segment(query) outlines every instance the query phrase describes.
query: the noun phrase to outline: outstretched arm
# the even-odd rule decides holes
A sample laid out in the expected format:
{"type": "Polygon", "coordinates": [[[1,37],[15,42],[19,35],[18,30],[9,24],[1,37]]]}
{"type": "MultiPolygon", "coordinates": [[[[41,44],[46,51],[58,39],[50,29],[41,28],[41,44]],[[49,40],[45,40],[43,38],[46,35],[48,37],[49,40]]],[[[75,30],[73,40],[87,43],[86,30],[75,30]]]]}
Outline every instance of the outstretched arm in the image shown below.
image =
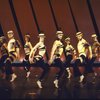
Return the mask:
{"type": "Polygon", "coordinates": [[[30,49],[32,50],[32,44],[29,42],[30,49]]]}
{"type": "Polygon", "coordinates": [[[56,41],[55,41],[52,48],[51,53],[50,59],[49,61],[50,65],[53,61],[53,58],[55,51],[57,47],[57,45],[56,41]]]}
{"type": "Polygon", "coordinates": [[[92,57],[92,49],[90,45],[88,49],[89,49],[89,59],[93,58],[92,57]]]}
{"type": "Polygon", "coordinates": [[[90,59],[92,59],[92,49],[90,44],[86,41],[85,42],[85,48],[88,49],[89,54],[88,57],[90,59]]]}
{"type": "Polygon", "coordinates": [[[33,60],[35,53],[36,52],[38,47],[39,47],[40,43],[37,43],[31,50],[29,57],[30,64],[31,62],[32,64],[33,60]]]}
{"type": "Polygon", "coordinates": [[[20,51],[21,45],[19,41],[17,40],[15,40],[15,44],[17,56],[18,61],[20,58],[20,51]]]}

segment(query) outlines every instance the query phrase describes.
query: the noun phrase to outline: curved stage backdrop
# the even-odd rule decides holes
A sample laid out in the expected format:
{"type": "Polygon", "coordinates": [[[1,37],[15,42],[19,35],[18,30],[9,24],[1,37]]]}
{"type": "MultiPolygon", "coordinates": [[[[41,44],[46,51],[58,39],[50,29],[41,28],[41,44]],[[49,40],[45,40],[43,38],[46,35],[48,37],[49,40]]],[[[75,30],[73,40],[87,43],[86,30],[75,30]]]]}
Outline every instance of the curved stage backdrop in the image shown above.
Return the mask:
{"type": "Polygon", "coordinates": [[[55,40],[56,36],[55,34],[57,29],[60,27],[64,33],[65,37],[69,36],[74,47],[75,48],[76,48],[77,40],[75,36],[76,32],[79,31],[83,32],[84,34],[84,38],[91,43],[91,39],[90,37],[92,33],[96,33],[98,37],[99,41],[100,39],[100,32],[99,34],[100,28],[100,19],[99,21],[100,15],[99,11],[100,7],[100,0],[0,0],[0,35],[4,35],[3,34],[6,36],[8,30],[13,30],[15,34],[15,38],[19,40],[20,41],[22,45],[21,55],[23,58],[24,54],[23,52],[24,36],[27,32],[28,33],[31,35],[31,40],[33,47],[37,41],[38,43],[38,39],[37,37],[39,33],[40,30],[44,31],[44,32],[46,35],[46,40],[45,40],[48,52],[48,55],[50,55],[51,48],[54,40],[55,40]]]}

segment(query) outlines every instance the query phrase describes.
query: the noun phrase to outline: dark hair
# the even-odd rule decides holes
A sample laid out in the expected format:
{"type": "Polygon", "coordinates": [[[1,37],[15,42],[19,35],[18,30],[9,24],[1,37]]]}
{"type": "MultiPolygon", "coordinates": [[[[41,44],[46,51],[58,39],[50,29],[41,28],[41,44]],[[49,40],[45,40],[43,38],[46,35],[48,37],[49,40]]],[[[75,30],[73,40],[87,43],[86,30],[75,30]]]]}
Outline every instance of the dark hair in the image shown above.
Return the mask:
{"type": "Polygon", "coordinates": [[[38,34],[43,33],[45,32],[41,30],[41,31],[38,32],[40,33],[38,34]]]}
{"type": "Polygon", "coordinates": [[[1,46],[5,43],[7,43],[7,40],[5,36],[1,36],[0,39],[0,46],[1,46]]]}
{"type": "Polygon", "coordinates": [[[62,31],[62,28],[60,27],[59,26],[57,31],[62,31]]]}
{"type": "Polygon", "coordinates": [[[30,36],[31,35],[27,34],[26,33],[25,38],[27,38],[29,42],[30,40],[30,36]]]}

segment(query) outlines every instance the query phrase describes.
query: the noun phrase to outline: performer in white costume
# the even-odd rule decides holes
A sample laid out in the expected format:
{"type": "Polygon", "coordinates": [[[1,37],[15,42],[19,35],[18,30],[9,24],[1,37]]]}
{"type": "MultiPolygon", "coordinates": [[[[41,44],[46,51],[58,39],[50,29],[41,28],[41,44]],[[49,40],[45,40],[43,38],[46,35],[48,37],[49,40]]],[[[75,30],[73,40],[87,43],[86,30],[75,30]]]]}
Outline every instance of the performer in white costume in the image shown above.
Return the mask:
{"type": "Polygon", "coordinates": [[[11,30],[7,32],[8,38],[9,38],[8,45],[7,47],[9,56],[6,60],[6,73],[7,75],[11,75],[11,78],[10,82],[13,82],[17,77],[17,76],[13,71],[11,64],[18,58],[19,60],[20,55],[19,51],[20,45],[18,41],[18,39],[17,41],[14,37],[14,32],[11,30]]]}
{"type": "Polygon", "coordinates": [[[57,74],[56,72],[56,76],[54,82],[55,87],[58,88],[59,87],[58,83],[60,78],[62,75],[64,71],[64,65],[61,59],[61,57],[63,53],[63,46],[64,46],[62,42],[63,34],[63,32],[61,31],[57,31],[56,34],[57,38],[54,42],[52,47],[51,54],[50,58],[49,63],[51,66],[55,66],[59,68],[60,70],[57,74]]]}
{"type": "Polygon", "coordinates": [[[39,37],[39,41],[32,49],[30,53],[29,59],[30,63],[34,63],[35,66],[38,66],[42,68],[43,70],[43,71],[39,78],[38,79],[37,84],[39,88],[43,88],[43,87],[41,83],[44,78],[49,70],[48,64],[47,63],[44,59],[44,55],[46,54],[46,47],[44,43],[45,35],[43,32],[41,32],[38,37],[39,37]],[[38,51],[38,54],[35,53],[38,51]]]}

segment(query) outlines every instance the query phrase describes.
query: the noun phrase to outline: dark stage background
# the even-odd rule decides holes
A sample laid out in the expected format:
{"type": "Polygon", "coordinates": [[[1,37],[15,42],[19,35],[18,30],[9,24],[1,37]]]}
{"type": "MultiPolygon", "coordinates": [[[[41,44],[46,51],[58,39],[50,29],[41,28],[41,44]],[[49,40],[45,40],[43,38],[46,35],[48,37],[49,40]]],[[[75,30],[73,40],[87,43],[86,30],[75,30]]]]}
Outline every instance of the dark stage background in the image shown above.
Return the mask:
{"type": "Polygon", "coordinates": [[[46,35],[46,39],[45,42],[47,47],[48,53],[49,56],[50,54],[51,48],[56,36],[55,34],[57,29],[60,27],[64,33],[65,36],[67,36],[71,37],[71,41],[74,47],[76,48],[77,40],[75,36],[76,32],[79,31],[83,32],[84,34],[84,38],[91,43],[91,39],[90,37],[92,33],[96,33],[98,37],[99,41],[100,39],[100,32],[99,34],[100,28],[100,4],[100,0],[0,0],[0,35],[4,35],[3,34],[6,36],[8,30],[13,30],[15,34],[15,38],[19,40],[21,42],[22,46],[21,50],[21,54],[22,58],[24,56],[23,49],[24,40],[24,36],[26,33],[30,33],[31,37],[31,40],[33,47],[37,41],[38,43],[38,39],[37,37],[40,30],[44,31],[46,35]]]}

